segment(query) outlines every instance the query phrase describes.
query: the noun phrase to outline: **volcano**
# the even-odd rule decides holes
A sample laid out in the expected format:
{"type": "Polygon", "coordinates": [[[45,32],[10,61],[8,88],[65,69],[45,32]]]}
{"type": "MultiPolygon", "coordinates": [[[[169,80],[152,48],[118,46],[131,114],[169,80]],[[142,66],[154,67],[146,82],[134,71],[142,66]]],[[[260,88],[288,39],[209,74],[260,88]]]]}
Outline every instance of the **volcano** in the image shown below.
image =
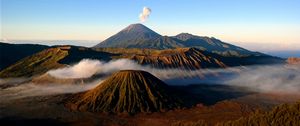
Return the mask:
{"type": "Polygon", "coordinates": [[[172,95],[169,86],[148,72],[136,70],[122,70],[114,74],[98,86],[93,89],[82,94],[78,94],[73,97],[70,104],[71,108],[81,111],[101,112],[116,113],[125,113],[134,114],[140,112],[147,112],[145,113],[154,112],[161,112],[172,109],[178,108],[182,105],[179,99],[172,95]]]}
{"type": "Polygon", "coordinates": [[[127,27],[116,34],[112,36],[100,43],[93,47],[112,47],[117,48],[115,47],[126,48],[146,48],[161,49],[165,49],[178,47],[182,47],[183,45],[177,42],[172,38],[166,36],[162,36],[154,31],[143,25],[138,23],[139,24],[132,24],[127,27]]]}
{"type": "Polygon", "coordinates": [[[128,26],[124,29],[100,43],[94,46],[94,48],[137,48],[146,49],[144,48],[153,49],[164,49],[187,48],[196,48],[221,55],[228,56],[238,56],[259,55],[263,55],[262,53],[254,52],[248,50],[228,43],[223,42],[213,37],[200,36],[194,35],[187,33],[181,33],[175,36],[163,36],[154,31],[142,24],[132,24],[128,26]]]}
{"type": "Polygon", "coordinates": [[[206,50],[207,51],[216,53],[221,55],[230,56],[249,55],[263,55],[260,53],[256,52],[252,52],[248,50],[231,44],[223,42],[220,40],[213,37],[200,36],[194,35],[187,33],[181,33],[175,36],[172,36],[172,38],[183,41],[181,42],[184,46],[185,47],[191,47],[198,48],[202,50],[206,50]]]}

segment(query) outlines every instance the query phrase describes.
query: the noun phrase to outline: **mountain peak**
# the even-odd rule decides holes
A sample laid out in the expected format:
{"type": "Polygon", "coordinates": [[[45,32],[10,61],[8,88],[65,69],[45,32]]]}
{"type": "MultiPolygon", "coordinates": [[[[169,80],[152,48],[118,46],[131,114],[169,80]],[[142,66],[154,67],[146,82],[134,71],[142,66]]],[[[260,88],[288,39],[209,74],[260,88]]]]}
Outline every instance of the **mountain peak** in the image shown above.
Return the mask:
{"type": "Polygon", "coordinates": [[[120,32],[133,33],[140,33],[151,34],[156,36],[160,36],[159,34],[149,28],[142,24],[138,23],[134,24],[132,24],[128,26],[120,32]]]}
{"type": "Polygon", "coordinates": [[[183,36],[181,35],[190,36],[195,36],[193,34],[187,33],[181,32],[183,33],[181,33],[175,36],[183,36]]]}
{"type": "Polygon", "coordinates": [[[132,24],[128,26],[116,34],[107,39],[95,46],[96,47],[123,47],[130,48],[135,47],[139,45],[144,45],[146,49],[148,47],[146,46],[153,45],[153,41],[157,40],[162,37],[162,36],[142,24],[138,23],[136,24],[132,24]]]}
{"type": "Polygon", "coordinates": [[[174,37],[181,40],[185,41],[192,38],[199,37],[189,33],[181,33],[175,36],[174,37]]]}
{"type": "Polygon", "coordinates": [[[145,71],[135,70],[123,70],[115,73],[98,86],[91,90],[80,96],[75,95],[73,104],[71,108],[76,109],[83,111],[102,112],[122,113],[123,112],[131,113],[133,114],[139,112],[154,112],[167,110],[176,108],[181,106],[181,102],[177,101],[177,99],[173,97],[169,89],[168,85],[151,74],[145,71]]]}
{"type": "Polygon", "coordinates": [[[146,27],[146,26],[140,23],[135,23],[133,24],[129,24],[131,25],[127,26],[127,28],[140,27],[146,27]]]}

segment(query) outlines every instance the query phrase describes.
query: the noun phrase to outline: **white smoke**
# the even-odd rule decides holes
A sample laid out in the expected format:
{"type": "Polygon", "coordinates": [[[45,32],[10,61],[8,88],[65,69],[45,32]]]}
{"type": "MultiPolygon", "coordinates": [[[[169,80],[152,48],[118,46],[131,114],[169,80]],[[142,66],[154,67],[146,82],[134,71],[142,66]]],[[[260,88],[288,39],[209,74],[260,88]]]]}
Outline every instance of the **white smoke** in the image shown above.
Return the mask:
{"type": "Polygon", "coordinates": [[[220,84],[245,87],[261,92],[296,92],[300,90],[300,66],[289,67],[282,65],[256,66],[240,67],[213,69],[188,70],[182,69],[161,69],[153,68],[149,66],[142,66],[131,60],[125,59],[121,59],[108,62],[104,62],[96,60],[86,60],[86,59],[73,66],[66,68],[59,69],[55,70],[51,70],[50,75],[57,77],[67,77],[74,78],[71,76],[65,76],[68,75],[75,75],[75,77],[90,77],[95,74],[111,74],[117,71],[130,69],[131,70],[143,70],[148,72],[161,79],[167,83],[173,85],[205,84],[220,84]],[[89,66],[89,69],[84,67],[89,66]],[[80,66],[83,68],[78,68],[80,66]],[[62,75],[63,72],[65,75],[62,75]],[[85,65],[78,65],[83,64],[85,65]]]}
{"type": "Polygon", "coordinates": [[[57,78],[88,78],[98,73],[99,74],[103,73],[104,74],[108,74],[116,71],[128,69],[140,70],[141,69],[148,69],[145,67],[141,66],[136,63],[132,61],[127,59],[123,59],[115,60],[108,62],[98,61],[100,60],[83,59],[78,63],[72,66],[67,67],[48,71],[49,74],[57,78]]]}
{"type": "Polygon", "coordinates": [[[9,88],[1,89],[0,87],[0,100],[2,103],[9,102],[12,100],[15,100],[28,97],[39,96],[55,95],[60,94],[72,93],[76,93],[86,91],[94,88],[99,85],[102,81],[103,80],[99,79],[94,81],[93,82],[82,85],[76,85],[56,84],[46,85],[48,84],[40,85],[35,84],[31,83],[28,83],[13,87],[9,88]]]}
{"type": "MultiPolygon", "coordinates": [[[[52,76],[53,76],[57,78],[88,78],[96,74],[105,74],[105,75],[113,73],[120,70],[142,70],[147,71],[151,73],[161,79],[167,81],[172,82],[174,85],[176,81],[176,84],[182,80],[186,81],[185,78],[191,79],[192,78],[197,78],[203,81],[203,80],[208,77],[204,77],[208,75],[213,76],[219,76],[226,74],[224,73],[229,74],[235,71],[240,70],[235,68],[221,69],[206,69],[196,70],[174,69],[163,69],[153,68],[149,66],[142,66],[131,60],[127,59],[123,59],[113,60],[108,62],[98,61],[100,60],[83,59],[78,63],[74,65],[69,67],[52,70],[51,69],[48,73],[52,76]]],[[[196,82],[200,80],[194,79],[195,83],[196,82]]],[[[190,81],[190,83],[194,83],[192,82],[190,81]]]]}
{"type": "Polygon", "coordinates": [[[138,70],[147,69],[147,67],[142,66],[138,64],[131,60],[125,59],[117,59],[119,60],[115,60],[105,63],[101,63],[103,64],[99,67],[101,67],[98,72],[99,73],[108,74],[106,73],[111,73],[121,70],[128,70],[126,69],[134,70],[138,70]]]}
{"type": "Polygon", "coordinates": [[[98,70],[99,72],[100,66],[103,64],[99,61],[85,59],[76,64],[73,66],[68,67],[60,69],[52,70],[48,72],[51,75],[58,78],[86,78],[90,77],[96,73],[98,70]]]}
{"type": "Polygon", "coordinates": [[[139,18],[141,22],[145,22],[148,18],[151,12],[151,9],[147,7],[144,7],[142,11],[139,16],[139,18]]]}
{"type": "Polygon", "coordinates": [[[300,66],[296,66],[278,65],[274,65],[272,66],[260,66],[250,67],[249,69],[242,71],[237,76],[230,80],[228,80],[224,83],[231,85],[247,87],[259,92],[268,92],[295,93],[299,93],[300,89],[300,66]]]}

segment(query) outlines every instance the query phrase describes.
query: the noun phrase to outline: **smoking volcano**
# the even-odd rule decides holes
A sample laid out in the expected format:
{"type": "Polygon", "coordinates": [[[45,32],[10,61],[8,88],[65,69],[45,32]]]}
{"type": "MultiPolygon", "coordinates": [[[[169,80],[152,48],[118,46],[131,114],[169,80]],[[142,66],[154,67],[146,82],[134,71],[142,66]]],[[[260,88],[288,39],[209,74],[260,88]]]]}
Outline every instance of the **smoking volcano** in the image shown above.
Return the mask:
{"type": "Polygon", "coordinates": [[[134,70],[123,70],[115,73],[98,86],[93,89],[82,94],[77,94],[73,96],[71,102],[67,103],[67,106],[80,111],[102,112],[115,113],[125,113],[134,114],[140,112],[160,112],[180,107],[181,105],[180,100],[173,96],[168,85],[154,76],[149,73],[144,71],[134,70]]]}

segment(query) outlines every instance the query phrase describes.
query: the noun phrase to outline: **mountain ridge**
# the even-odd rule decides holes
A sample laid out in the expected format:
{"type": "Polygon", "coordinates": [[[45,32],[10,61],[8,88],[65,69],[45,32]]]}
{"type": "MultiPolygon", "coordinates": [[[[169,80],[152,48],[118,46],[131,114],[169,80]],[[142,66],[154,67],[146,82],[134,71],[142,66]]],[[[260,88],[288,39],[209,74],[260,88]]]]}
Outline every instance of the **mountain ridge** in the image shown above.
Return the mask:
{"type": "Polygon", "coordinates": [[[85,58],[106,60],[104,61],[110,60],[110,59],[113,54],[107,53],[105,52],[95,51],[89,48],[72,46],[54,46],[54,47],[46,49],[42,51],[32,55],[26,57],[22,59],[0,71],[0,76],[1,78],[12,77],[26,77],[45,73],[49,70],[64,67],[71,64],[76,63],[80,61],[85,58]]]}
{"type": "Polygon", "coordinates": [[[93,47],[116,47],[135,48],[139,47],[144,48],[157,48],[161,49],[172,48],[175,46],[180,47],[180,46],[181,45],[171,38],[168,38],[159,34],[145,26],[141,24],[131,24],[116,34],[108,38],[95,46],[93,47]]]}
{"type": "Polygon", "coordinates": [[[94,48],[105,48],[109,47],[120,48],[139,48],[162,49],[171,49],[178,48],[193,47],[197,48],[222,55],[229,56],[254,55],[262,55],[261,53],[253,52],[243,48],[223,42],[220,40],[213,37],[200,36],[194,35],[187,33],[181,33],[175,36],[163,36],[154,31],[147,27],[142,24],[131,24],[116,34],[111,36],[102,42],[94,46],[94,48]]]}
{"type": "Polygon", "coordinates": [[[0,67],[0,71],[14,63],[15,63],[19,60],[26,57],[27,56],[34,54],[48,48],[50,48],[49,46],[36,44],[15,44],[0,42],[0,62],[1,60],[0,67]]]}
{"type": "Polygon", "coordinates": [[[68,65],[76,63],[84,59],[95,59],[104,61],[108,61],[122,59],[128,59],[134,61],[139,64],[145,66],[150,66],[154,68],[167,69],[171,68],[178,69],[176,68],[191,70],[207,68],[224,68],[228,67],[237,66],[265,64],[275,64],[282,63],[286,62],[282,59],[270,56],[248,56],[242,57],[228,56],[224,56],[195,48],[181,48],[160,50],[156,49],[148,49],[126,48],[90,48],[71,46],[55,46],[24,58],[0,71],[0,78],[15,77],[23,77],[41,74],[45,73],[49,70],[67,66],[68,65]]]}

